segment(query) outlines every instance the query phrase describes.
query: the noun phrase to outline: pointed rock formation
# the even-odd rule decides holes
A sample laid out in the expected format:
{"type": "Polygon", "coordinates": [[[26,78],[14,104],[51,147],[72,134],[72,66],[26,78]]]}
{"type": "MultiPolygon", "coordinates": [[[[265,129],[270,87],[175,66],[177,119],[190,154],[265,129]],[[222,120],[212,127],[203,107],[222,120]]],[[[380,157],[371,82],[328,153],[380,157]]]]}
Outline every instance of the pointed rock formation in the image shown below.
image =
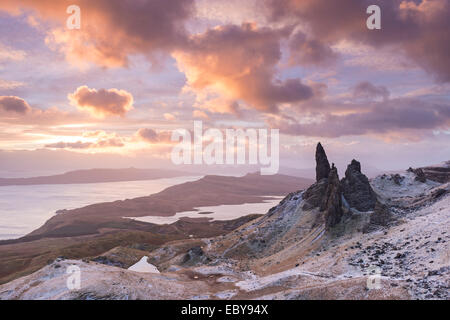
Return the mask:
{"type": "Polygon", "coordinates": [[[341,183],[343,194],[349,205],[359,211],[364,211],[374,210],[377,199],[376,193],[375,193],[370,185],[368,178],[361,172],[361,164],[355,160],[351,160],[353,161],[349,164],[345,173],[345,177],[342,179],[341,183]]]}
{"type": "Polygon", "coordinates": [[[327,228],[332,227],[339,223],[343,215],[342,202],[342,192],[337,170],[337,169],[333,164],[328,177],[328,183],[325,196],[321,207],[321,211],[325,211],[325,219],[327,228]]]}
{"type": "Polygon", "coordinates": [[[319,142],[316,148],[316,152],[315,156],[316,162],[316,180],[318,183],[321,179],[328,178],[328,177],[330,173],[330,165],[325,152],[320,142],[319,142]]]}
{"type": "Polygon", "coordinates": [[[312,185],[304,192],[302,196],[305,201],[303,208],[305,210],[309,210],[316,207],[320,207],[323,201],[323,198],[327,189],[327,181],[330,171],[330,166],[325,151],[322,146],[320,142],[317,144],[315,157],[316,163],[316,182],[312,185]]]}

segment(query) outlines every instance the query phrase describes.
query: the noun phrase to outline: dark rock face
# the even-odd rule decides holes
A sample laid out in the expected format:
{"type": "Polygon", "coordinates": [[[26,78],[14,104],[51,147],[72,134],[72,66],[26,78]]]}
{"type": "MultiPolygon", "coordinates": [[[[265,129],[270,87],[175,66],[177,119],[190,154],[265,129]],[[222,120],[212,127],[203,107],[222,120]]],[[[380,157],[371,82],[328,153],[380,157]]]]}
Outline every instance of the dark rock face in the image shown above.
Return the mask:
{"type": "Polygon", "coordinates": [[[315,156],[316,162],[316,180],[317,182],[321,180],[321,179],[328,178],[330,171],[330,165],[325,152],[320,142],[319,142],[316,148],[316,152],[315,156]]]}
{"type": "Polygon", "coordinates": [[[342,190],[337,171],[337,169],[333,164],[328,177],[328,182],[325,196],[322,203],[321,207],[321,211],[325,211],[325,219],[327,228],[332,227],[339,223],[343,215],[342,202],[342,190]]]}
{"type": "MultiPolygon", "coordinates": [[[[349,206],[360,211],[365,211],[374,210],[377,200],[377,196],[371,187],[368,179],[361,171],[361,165],[358,161],[353,160],[346,170],[345,176],[340,182],[337,170],[334,164],[330,167],[326,154],[320,142],[316,149],[316,182],[311,186],[302,194],[304,210],[310,210],[314,208],[318,208],[324,217],[327,229],[331,228],[341,221],[346,209],[343,206],[343,196],[347,201],[349,206]]],[[[376,223],[382,223],[377,220],[385,215],[380,214],[374,218],[376,223]]]]}
{"type": "Polygon", "coordinates": [[[388,224],[391,220],[392,216],[387,206],[378,201],[377,201],[375,205],[374,211],[371,215],[369,224],[364,228],[363,232],[366,233],[374,231],[380,228],[380,227],[384,227],[388,225],[388,224]]]}
{"type": "Polygon", "coordinates": [[[373,210],[377,201],[377,197],[375,193],[371,187],[368,179],[361,171],[361,166],[359,162],[355,160],[353,160],[348,166],[344,177],[341,182],[342,190],[344,196],[350,206],[360,211],[366,211],[373,210]]]}
{"type": "Polygon", "coordinates": [[[302,208],[305,210],[309,210],[316,207],[320,207],[323,201],[323,198],[326,193],[328,183],[328,179],[322,179],[321,181],[317,182],[312,185],[304,192],[302,196],[304,201],[304,204],[302,208]]]}

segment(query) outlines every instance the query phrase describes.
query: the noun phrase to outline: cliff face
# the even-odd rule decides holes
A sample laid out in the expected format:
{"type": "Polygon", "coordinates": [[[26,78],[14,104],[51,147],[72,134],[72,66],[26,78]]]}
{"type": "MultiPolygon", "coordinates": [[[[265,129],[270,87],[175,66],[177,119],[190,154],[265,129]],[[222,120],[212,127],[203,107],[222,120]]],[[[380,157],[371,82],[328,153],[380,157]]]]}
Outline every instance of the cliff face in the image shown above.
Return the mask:
{"type": "Polygon", "coordinates": [[[325,211],[325,218],[326,226],[329,228],[334,226],[340,222],[343,215],[342,200],[342,190],[337,171],[337,168],[333,166],[328,177],[328,183],[326,192],[321,209],[321,211],[325,211]]]}
{"type": "Polygon", "coordinates": [[[365,211],[374,210],[377,199],[377,196],[370,185],[368,178],[361,172],[361,164],[355,160],[351,160],[353,161],[349,164],[345,173],[345,177],[341,180],[341,184],[344,196],[349,205],[354,208],[360,211],[365,211]]]}

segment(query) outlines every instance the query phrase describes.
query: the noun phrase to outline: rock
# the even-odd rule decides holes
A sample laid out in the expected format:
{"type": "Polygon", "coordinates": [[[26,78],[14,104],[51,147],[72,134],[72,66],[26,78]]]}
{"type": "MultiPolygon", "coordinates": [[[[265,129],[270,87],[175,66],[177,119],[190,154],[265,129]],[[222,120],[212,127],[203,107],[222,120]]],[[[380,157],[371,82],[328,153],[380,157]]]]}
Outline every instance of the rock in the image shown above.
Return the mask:
{"type": "Polygon", "coordinates": [[[323,202],[323,198],[326,192],[328,183],[328,178],[330,171],[330,165],[328,161],[327,156],[320,142],[317,144],[315,157],[316,161],[316,182],[312,185],[304,192],[302,196],[304,200],[304,204],[302,208],[305,210],[309,210],[316,207],[320,207],[323,202]]]}
{"type": "Polygon", "coordinates": [[[405,177],[398,174],[392,174],[390,178],[394,181],[395,184],[400,185],[401,185],[401,183],[404,179],[405,177]]]}
{"type": "Polygon", "coordinates": [[[327,228],[332,227],[339,223],[341,219],[343,214],[342,203],[342,192],[340,183],[337,171],[337,169],[333,164],[328,177],[328,183],[324,200],[321,207],[321,211],[325,211],[325,219],[327,228]]]}
{"type": "Polygon", "coordinates": [[[439,166],[433,167],[426,167],[420,169],[424,172],[425,177],[430,180],[441,183],[445,183],[450,182],[450,163],[448,160],[444,166],[438,167],[439,166]]]}
{"type": "Polygon", "coordinates": [[[364,228],[363,232],[366,233],[374,231],[380,229],[380,227],[384,227],[388,225],[392,218],[391,212],[390,212],[388,207],[380,202],[376,201],[374,212],[371,214],[369,224],[364,228]]]}
{"type": "Polygon", "coordinates": [[[316,148],[316,152],[315,156],[316,162],[316,180],[317,182],[328,177],[330,173],[330,165],[325,152],[320,142],[319,142],[316,148]]]}
{"type": "Polygon", "coordinates": [[[344,177],[341,182],[343,194],[349,205],[354,208],[360,211],[368,211],[374,209],[377,198],[376,194],[371,187],[368,179],[361,171],[361,166],[359,162],[355,160],[353,160],[348,166],[344,177]]]}
{"type": "Polygon", "coordinates": [[[410,167],[407,171],[415,174],[416,175],[415,180],[416,181],[418,181],[424,183],[426,182],[427,178],[424,172],[421,168],[415,169],[414,169],[410,167]]]}
{"type": "Polygon", "coordinates": [[[322,179],[321,181],[317,182],[312,185],[304,192],[302,196],[304,201],[303,210],[310,210],[313,208],[320,207],[323,201],[323,198],[326,192],[328,183],[327,179],[322,179]]]}
{"type": "Polygon", "coordinates": [[[201,247],[200,246],[196,246],[192,248],[188,250],[188,251],[183,257],[181,264],[184,266],[192,266],[198,263],[204,263],[209,261],[209,259],[205,254],[201,247]]]}

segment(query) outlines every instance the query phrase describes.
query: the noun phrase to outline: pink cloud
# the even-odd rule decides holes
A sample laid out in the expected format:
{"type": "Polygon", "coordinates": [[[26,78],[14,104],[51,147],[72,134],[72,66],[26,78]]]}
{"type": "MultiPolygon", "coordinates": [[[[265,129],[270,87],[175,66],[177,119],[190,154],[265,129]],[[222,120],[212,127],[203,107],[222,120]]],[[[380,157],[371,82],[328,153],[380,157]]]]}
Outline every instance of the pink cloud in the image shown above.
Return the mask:
{"type": "MultiPolygon", "coordinates": [[[[218,96],[223,101],[230,101],[241,100],[251,107],[259,111],[276,114],[280,103],[292,103],[302,101],[311,98],[313,94],[311,88],[303,83],[297,78],[281,80],[275,76],[277,72],[276,68],[281,58],[280,41],[289,35],[288,29],[275,30],[270,28],[258,28],[253,24],[246,23],[241,26],[228,25],[214,28],[204,33],[192,37],[188,46],[174,53],[180,70],[186,74],[189,87],[200,96],[212,94],[216,100],[218,96]]],[[[211,106],[213,111],[217,111],[215,107],[211,106]]],[[[207,107],[208,99],[204,105],[207,107]]]]}
{"type": "Polygon", "coordinates": [[[133,108],[133,96],[125,90],[111,89],[91,89],[86,86],[81,86],[73,93],[68,95],[70,102],[80,110],[86,110],[90,113],[95,116],[101,117],[113,115],[114,116],[123,116],[133,108]]]}

